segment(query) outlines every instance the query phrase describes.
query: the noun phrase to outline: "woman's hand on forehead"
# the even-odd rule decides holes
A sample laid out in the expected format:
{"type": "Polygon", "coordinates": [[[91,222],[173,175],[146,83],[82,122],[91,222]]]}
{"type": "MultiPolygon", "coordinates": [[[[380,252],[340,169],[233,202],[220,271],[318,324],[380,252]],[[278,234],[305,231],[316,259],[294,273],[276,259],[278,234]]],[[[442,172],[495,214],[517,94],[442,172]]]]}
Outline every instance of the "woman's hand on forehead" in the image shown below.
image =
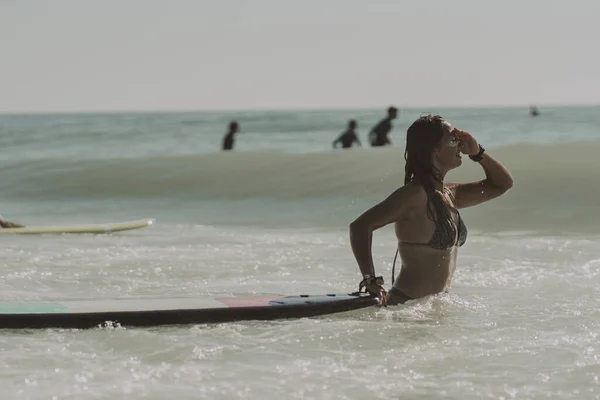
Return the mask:
{"type": "Polygon", "coordinates": [[[451,132],[457,136],[461,144],[461,151],[465,154],[472,155],[477,154],[479,150],[479,146],[477,140],[469,133],[465,131],[456,128],[451,132]]]}

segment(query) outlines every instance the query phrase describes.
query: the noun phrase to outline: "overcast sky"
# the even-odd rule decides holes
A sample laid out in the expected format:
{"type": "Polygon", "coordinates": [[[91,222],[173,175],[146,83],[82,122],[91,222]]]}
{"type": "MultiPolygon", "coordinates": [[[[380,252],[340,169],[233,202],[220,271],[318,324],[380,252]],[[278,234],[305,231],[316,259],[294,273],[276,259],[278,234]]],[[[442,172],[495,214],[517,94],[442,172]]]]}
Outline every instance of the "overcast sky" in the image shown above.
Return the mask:
{"type": "Polygon", "coordinates": [[[403,106],[439,106],[600,103],[600,0],[414,0],[97,0],[0,0],[0,112],[55,111],[248,109],[380,107],[392,104],[403,106]]]}

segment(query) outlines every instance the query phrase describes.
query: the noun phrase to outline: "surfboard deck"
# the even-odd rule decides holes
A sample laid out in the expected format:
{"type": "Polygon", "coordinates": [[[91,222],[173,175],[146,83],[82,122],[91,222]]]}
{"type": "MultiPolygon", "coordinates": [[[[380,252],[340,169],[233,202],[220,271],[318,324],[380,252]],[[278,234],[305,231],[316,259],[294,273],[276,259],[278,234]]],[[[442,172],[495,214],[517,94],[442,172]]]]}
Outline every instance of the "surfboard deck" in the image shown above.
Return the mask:
{"type": "Polygon", "coordinates": [[[0,229],[0,235],[19,234],[72,234],[76,233],[78,234],[89,233],[102,234],[144,228],[154,224],[154,219],[142,219],[131,221],[114,223],[100,224],[61,225],[35,226],[28,226],[21,228],[4,228],[0,229]]]}
{"type": "Polygon", "coordinates": [[[52,302],[0,302],[0,329],[25,329],[66,328],[85,329],[103,326],[110,322],[126,327],[141,327],[229,322],[247,320],[267,320],[312,317],[359,309],[375,305],[379,299],[365,294],[327,294],[325,295],[271,296],[202,298],[148,299],[79,300],[52,302]]]}

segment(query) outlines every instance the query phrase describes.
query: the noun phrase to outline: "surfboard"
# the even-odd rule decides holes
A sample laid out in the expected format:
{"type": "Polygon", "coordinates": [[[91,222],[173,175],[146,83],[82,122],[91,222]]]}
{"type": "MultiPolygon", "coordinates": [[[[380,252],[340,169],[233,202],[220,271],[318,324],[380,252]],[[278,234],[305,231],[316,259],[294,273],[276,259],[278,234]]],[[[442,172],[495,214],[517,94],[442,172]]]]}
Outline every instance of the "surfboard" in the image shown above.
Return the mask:
{"type": "Polygon", "coordinates": [[[72,234],[77,233],[79,234],[88,233],[102,234],[144,228],[154,224],[154,219],[143,219],[141,220],[137,220],[125,222],[101,224],[62,225],[34,226],[28,226],[21,228],[0,228],[0,235],[5,234],[64,234],[68,233],[72,234]]]}
{"type": "Polygon", "coordinates": [[[336,313],[372,306],[378,303],[378,299],[367,294],[356,294],[301,295],[295,296],[262,296],[242,297],[151,299],[146,298],[136,299],[84,300],[49,302],[0,302],[0,329],[25,329],[66,328],[85,329],[105,326],[109,324],[119,324],[124,327],[147,327],[154,326],[217,323],[248,320],[269,320],[311,317],[336,313]]]}

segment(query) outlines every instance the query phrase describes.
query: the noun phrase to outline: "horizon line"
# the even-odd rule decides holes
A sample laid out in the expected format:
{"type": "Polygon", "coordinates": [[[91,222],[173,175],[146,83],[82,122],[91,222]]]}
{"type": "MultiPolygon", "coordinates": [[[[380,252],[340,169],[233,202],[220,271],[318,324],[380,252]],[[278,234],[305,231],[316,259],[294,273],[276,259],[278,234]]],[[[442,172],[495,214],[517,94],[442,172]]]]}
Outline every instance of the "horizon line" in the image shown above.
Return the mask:
{"type": "Polygon", "coordinates": [[[81,114],[85,115],[112,114],[145,114],[192,113],[230,113],[239,112],[243,113],[254,112],[296,112],[301,111],[305,112],[318,111],[337,111],[360,110],[364,111],[371,110],[384,110],[391,106],[397,107],[399,111],[408,110],[415,110],[421,108],[456,109],[506,108],[527,108],[534,106],[538,108],[543,107],[559,108],[578,107],[589,107],[600,106],[600,103],[533,103],[529,104],[489,104],[467,105],[416,105],[406,106],[395,104],[371,106],[335,107],[329,106],[319,107],[259,108],[222,108],[174,109],[122,109],[118,110],[104,109],[60,110],[30,110],[8,111],[0,111],[0,116],[23,115],[66,115],[81,114]]]}

